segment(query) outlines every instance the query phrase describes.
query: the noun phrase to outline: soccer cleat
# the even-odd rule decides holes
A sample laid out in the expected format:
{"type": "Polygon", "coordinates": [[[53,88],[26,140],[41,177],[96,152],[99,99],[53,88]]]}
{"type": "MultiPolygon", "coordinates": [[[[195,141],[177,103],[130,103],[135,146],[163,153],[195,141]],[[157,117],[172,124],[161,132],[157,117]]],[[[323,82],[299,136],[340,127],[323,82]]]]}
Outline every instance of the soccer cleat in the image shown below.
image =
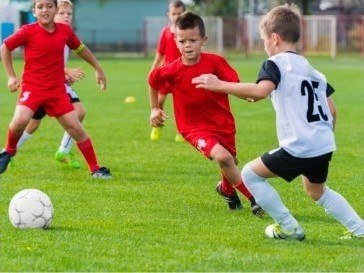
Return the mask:
{"type": "Polygon", "coordinates": [[[360,235],[355,235],[349,231],[344,232],[344,235],[339,238],[343,240],[354,240],[359,239],[363,240],[364,238],[364,234],[360,235]]]}
{"type": "Polygon", "coordinates": [[[162,128],[160,127],[153,127],[151,132],[150,135],[150,140],[156,141],[160,139],[162,128]]]}
{"type": "Polygon", "coordinates": [[[182,135],[178,134],[175,136],[175,142],[184,142],[185,140],[182,135]]]}
{"type": "Polygon", "coordinates": [[[2,151],[0,154],[0,174],[4,172],[5,172],[12,157],[12,156],[9,155],[6,151],[2,151]]]}
{"type": "Polygon", "coordinates": [[[305,238],[305,234],[303,229],[300,225],[291,232],[283,230],[279,224],[272,224],[268,226],[267,225],[265,232],[265,233],[267,237],[280,240],[280,239],[287,240],[296,240],[303,241],[305,238]]]}
{"type": "Polygon", "coordinates": [[[71,151],[70,150],[69,157],[69,161],[68,163],[70,167],[77,169],[81,168],[81,164],[74,158],[74,153],[71,151]]]}
{"type": "Polygon", "coordinates": [[[67,163],[70,167],[75,168],[80,168],[81,166],[81,165],[76,159],[75,161],[74,155],[71,151],[70,153],[58,151],[55,154],[55,159],[60,162],[65,163],[67,163]]]}
{"type": "Polygon", "coordinates": [[[91,173],[91,174],[93,178],[108,179],[112,178],[112,177],[111,173],[109,169],[105,167],[101,167],[96,171],[91,173]]]}
{"type": "Polygon", "coordinates": [[[262,218],[265,213],[265,212],[259,205],[255,203],[255,199],[254,202],[251,202],[251,208],[252,214],[258,217],[262,218]]]}
{"type": "Polygon", "coordinates": [[[217,183],[216,189],[217,193],[223,197],[227,203],[229,207],[229,209],[234,210],[238,209],[242,209],[242,205],[240,200],[235,190],[234,191],[233,195],[229,196],[225,194],[222,190],[222,183],[221,181],[217,183]]]}

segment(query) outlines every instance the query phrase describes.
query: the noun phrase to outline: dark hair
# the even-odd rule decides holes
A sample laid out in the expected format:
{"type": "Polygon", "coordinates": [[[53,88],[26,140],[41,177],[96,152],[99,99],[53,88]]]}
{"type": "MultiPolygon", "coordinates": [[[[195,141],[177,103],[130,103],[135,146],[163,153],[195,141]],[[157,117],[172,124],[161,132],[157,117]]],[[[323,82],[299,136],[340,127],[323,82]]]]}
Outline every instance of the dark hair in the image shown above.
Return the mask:
{"type": "MultiPolygon", "coordinates": [[[[33,5],[33,9],[35,7],[37,0],[33,0],[32,7],[33,5]]],[[[58,4],[57,0],[53,0],[53,2],[57,8],[58,4]]]]}
{"type": "Polygon", "coordinates": [[[182,8],[184,12],[185,10],[186,12],[186,6],[184,2],[180,0],[171,0],[169,6],[170,7],[178,8],[182,8]]]}
{"type": "Polygon", "coordinates": [[[205,37],[206,34],[204,22],[200,16],[190,11],[186,11],[178,17],[175,24],[177,29],[178,28],[182,30],[191,29],[198,27],[200,34],[201,37],[205,37]]]}

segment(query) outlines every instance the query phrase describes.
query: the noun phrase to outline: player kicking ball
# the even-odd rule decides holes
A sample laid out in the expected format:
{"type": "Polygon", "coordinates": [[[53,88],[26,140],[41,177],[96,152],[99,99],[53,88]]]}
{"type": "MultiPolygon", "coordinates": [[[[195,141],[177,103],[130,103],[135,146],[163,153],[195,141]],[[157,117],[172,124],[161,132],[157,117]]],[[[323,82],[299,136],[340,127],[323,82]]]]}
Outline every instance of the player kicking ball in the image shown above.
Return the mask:
{"type": "Polygon", "coordinates": [[[334,134],[336,115],[335,107],[331,96],[335,90],[327,83],[326,77],[312,67],[305,57],[298,54],[296,50],[296,43],[300,40],[301,28],[301,22],[299,13],[294,6],[283,5],[275,8],[263,17],[260,26],[261,37],[264,41],[264,46],[269,59],[264,62],[258,76],[257,83],[240,83],[228,82],[217,75],[205,74],[193,79],[193,83],[203,92],[207,89],[214,91],[218,94],[231,94],[243,99],[256,101],[270,96],[276,113],[276,119],[279,147],[266,153],[245,165],[241,174],[242,178],[260,206],[272,217],[275,223],[266,227],[266,235],[271,238],[289,240],[305,240],[305,234],[304,229],[283,203],[278,193],[266,179],[279,176],[288,182],[302,174],[303,185],[309,196],[331,216],[343,225],[347,230],[342,239],[364,239],[364,220],[360,217],[343,196],[326,186],[329,164],[333,153],[336,149],[334,134]]]}

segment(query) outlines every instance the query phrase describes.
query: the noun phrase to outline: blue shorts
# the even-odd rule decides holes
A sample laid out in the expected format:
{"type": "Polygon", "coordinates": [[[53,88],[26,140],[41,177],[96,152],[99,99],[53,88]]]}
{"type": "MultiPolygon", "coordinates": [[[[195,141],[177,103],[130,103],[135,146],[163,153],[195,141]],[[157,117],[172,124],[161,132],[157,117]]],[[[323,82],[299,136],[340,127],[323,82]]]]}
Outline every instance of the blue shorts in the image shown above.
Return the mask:
{"type": "Polygon", "coordinates": [[[290,182],[299,175],[303,175],[308,178],[310,182],[320,184],[325,182],[327,178],[328,173],[329,163],[332,157],[332,152],[327,154],[322,155],[317,157],[309,158],[298,158],[293,156],[281,148],[268,152],[261,156],[261,159],[268,169],[275,174],[284,179],[288,182],[290,182]]]}

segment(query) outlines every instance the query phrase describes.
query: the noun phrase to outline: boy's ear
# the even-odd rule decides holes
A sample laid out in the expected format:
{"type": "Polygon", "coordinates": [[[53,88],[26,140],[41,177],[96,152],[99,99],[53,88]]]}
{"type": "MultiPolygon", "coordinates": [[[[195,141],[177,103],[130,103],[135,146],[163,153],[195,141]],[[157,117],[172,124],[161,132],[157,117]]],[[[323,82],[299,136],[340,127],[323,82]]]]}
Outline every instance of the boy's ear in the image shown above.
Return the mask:
{"type": "Polygon", "coordinates": [[[205,46],[206,45],[208,38],[206,35],[204,38],[203,36],[202,42],[203,40],[202,45],[205,46]]]}

